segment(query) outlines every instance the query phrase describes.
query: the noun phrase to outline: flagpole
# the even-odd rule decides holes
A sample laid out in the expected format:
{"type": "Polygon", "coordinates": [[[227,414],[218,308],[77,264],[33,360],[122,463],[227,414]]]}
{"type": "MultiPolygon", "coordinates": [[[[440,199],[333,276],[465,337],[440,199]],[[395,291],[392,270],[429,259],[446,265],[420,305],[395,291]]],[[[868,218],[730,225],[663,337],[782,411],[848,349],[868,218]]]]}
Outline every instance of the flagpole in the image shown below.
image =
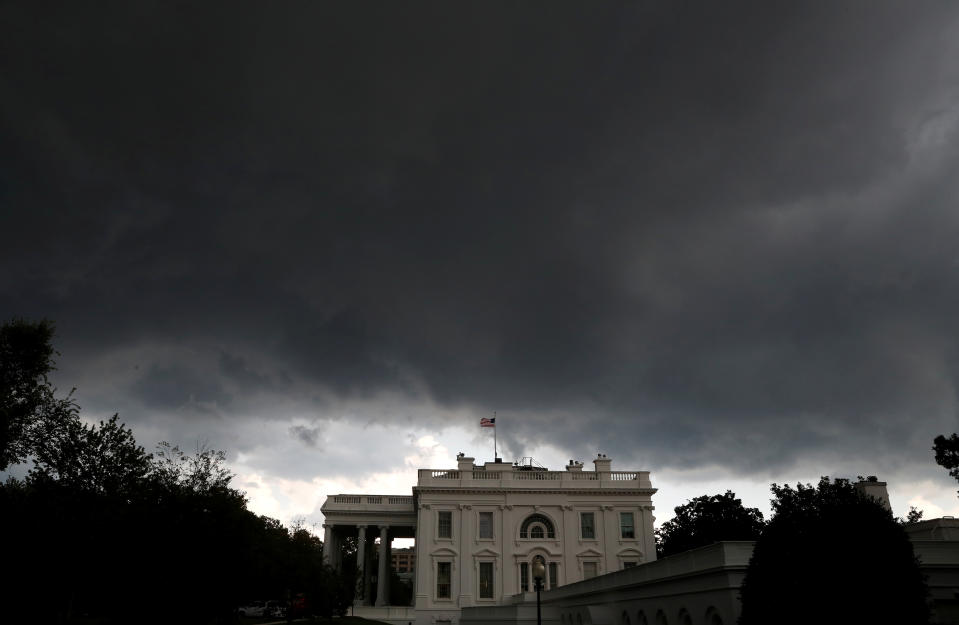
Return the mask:
{"type": "Polygon", "coordinates": [[[494,463],[496,462],[497,458],[497,446],[496,429],[495,425],[496,411],[494,411],[494,428],[493,426],[494,434],[494,463]]]}

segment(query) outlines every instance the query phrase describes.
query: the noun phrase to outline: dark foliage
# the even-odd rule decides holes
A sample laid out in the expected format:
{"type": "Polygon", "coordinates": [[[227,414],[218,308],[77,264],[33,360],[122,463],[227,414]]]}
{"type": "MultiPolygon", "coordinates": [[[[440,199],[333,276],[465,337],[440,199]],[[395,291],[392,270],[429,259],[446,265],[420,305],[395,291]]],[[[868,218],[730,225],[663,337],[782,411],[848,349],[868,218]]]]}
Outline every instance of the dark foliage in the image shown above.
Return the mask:
{"type": "Polygon", "coordinates": [[[49,321],[32,322],[16,319],[0,326],[0,470],[6,469],[9,465],[24,461],[31,452],[32,429],[43,414],[53,412],[53,390],[46,377],[54,368],[52,340],[54,329],[49,321]]]}
{"type": "Polygon", "coordinates": [[[728,491],[724,494],[698,497],[674,509],[675,517],[664,523],[656,533],[658,556],[664,557],[723,540],[756,540],[762,532],[764,525],[762,512],[755,508],[745,508],[732,491],[728,491]]]}
{"type": "Polygon", "coordinates": [[[933,449],[935,453],[935,462],[948,470],[950,475],[959,482],[959,436],[954,433],[948,438],[941,435],[935,437],[933,449]]]}
{"type": "Polygon", "coordinates": [[[927,592],[910,540],[888,510],[872,499],[862,495],[846,480],[831,481],[824,476],[816,487],[800,484],[796,487],[772,485],[774,515],[757,543],[741,589],[742,607],[741,625],[765,623],[879,623],[928,624],[927,592]]]}
{"type": "Polygon", "coordinates": [[[276,521],[247,511],[245,495],[229,486],[232,479],[222,452],[199,449],[191,456],[164,442],[155,455],[147,454],[116,416],[93,426],[82,423],[77,406],[69,399],[55,401],[44,374],[52,368],[49,326],[16,323],[3,326],[4,410],[12,405],[27,425],[13,427],[22,438],[3,452],[14,461],[29,453],[34,463],[25,480],[10,479],[0,487],[0,549],[8,576],[0,591],[5,618],[15,622],[67,623],[90,618],[111,623],[141,622],[234,623],[234,609],[246,599],[303,596],[322,614],[340,614],[352,600],[353,579],[334,572],[322,562],[322,543],[303,529],[288,530],[276,521]]]}

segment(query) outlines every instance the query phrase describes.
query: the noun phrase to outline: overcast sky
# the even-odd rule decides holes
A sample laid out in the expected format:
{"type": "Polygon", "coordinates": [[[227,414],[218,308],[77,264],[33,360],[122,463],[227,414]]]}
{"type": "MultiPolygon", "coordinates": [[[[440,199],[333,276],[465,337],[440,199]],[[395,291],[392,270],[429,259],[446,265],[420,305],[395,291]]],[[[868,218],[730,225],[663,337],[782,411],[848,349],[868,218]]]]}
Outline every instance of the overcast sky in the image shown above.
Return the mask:
{"type": "Polygon", "coordinates": [[[477,420],[496,411],[501,455],[508,461],[530,455],[551,469],[604,452],[618,469],[652,470],[659,523],[687,498],[732,488],[749,504],[768,511],[768,483],[873,474],[888,481],[896,514],[915,504],[931,516],[959,513],[955,481],[933,462],[932,437],[959,430],[959,2],[559,2],[66,3],[2,2],[0,10],[0,314],[56,321],[60,389],[73,388],[88,420],[119,413],[148,451],[159,441],[224,449],[253,510],[280,518],[322,522],[318,508],[329,493],[410,491],[417,467],[449,468],[457,451],[489,461],[493,442],[477,420]]]}

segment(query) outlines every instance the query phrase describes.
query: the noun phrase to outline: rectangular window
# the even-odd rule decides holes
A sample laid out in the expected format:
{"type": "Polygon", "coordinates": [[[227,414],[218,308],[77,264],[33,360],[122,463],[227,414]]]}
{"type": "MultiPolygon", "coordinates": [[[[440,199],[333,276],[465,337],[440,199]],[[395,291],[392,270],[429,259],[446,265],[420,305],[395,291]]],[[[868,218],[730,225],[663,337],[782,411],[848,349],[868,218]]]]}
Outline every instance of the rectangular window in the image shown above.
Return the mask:
{"type": "Polygon", "coordinates": [[[623,563],[623,568],[625,569],[635,567],[637,566],[637,562],[631,561],[627,561],[623,563]]]}
{"type": "Polygon", "coordinates": [[[493,537],[493,512],[479,512],[479,538],[492,539],[493,537]]]}
{"type": "Polygon", "coordinates": [[[438,511],[438,538],[452,538],[452,511],[438,511]]]}
{"type": "Polygon", "coordinates": [[[586,539],[595,539],[594,516],[593,512],[581,512],[581,538],[586,539]]]}
{"type": "Polygon", "coordinates": [[[597,562],[583,562],[584,579],[589,579],[597,576],[597,562]]]}
{"type": "Polygon", "coordinates": [[[490,599],[494,598],[493,589],[494,586],[493,581],[493,562],[480,562],[479,579],[479,598],[490,599]]]}
{"type": "Polygon", "coordinates": [[[633,512],[620,512],[621,538],[626,539],[631,539],[635,538],[634,521],[633,512]]]}
{"type": "Polygon", "coordinates": [[[451,562],[439,562],[437,565],[437,598],[441,598],[449,599],[451,596],[451,562]]]}
{"type": "Polygon", "coordinates": [[[558,577],[557,573],[558,569],[556,562],[550,562],[548,566],[549,588],[556,588],[558,585],[558,577]]]}
{"type": "Polygon", "coordinates": [[[521,563],[520,568],[520,592],[527,592],[529,585],[529,572],[528,563],[521,563]]]}

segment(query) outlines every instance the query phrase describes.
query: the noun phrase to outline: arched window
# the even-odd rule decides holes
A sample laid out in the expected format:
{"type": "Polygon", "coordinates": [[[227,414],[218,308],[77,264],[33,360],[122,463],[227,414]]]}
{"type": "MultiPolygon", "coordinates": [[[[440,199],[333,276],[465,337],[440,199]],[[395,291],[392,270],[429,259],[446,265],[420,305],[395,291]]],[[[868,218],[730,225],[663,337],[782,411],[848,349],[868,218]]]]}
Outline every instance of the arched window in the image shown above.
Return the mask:
{"type": "Polygon", "coordinates": [[[551,539],[555,538],[555,532],[554,527],[550,519],[543,515],[539,514],[533,514],[526,518],[521,526],[520,533],[520,538],[537,538],[541,539],[545,537],[551,539]]]}
{"type": "Polygon", "coordinates": [[[623,611],[621,618],[621,625],[631,625],[630,618],[627,612],[623,611]]]}
{"type": "Polygon", "coordinates": [[[648,621],[643,611],[641,609],[638,613],[637,618],[637,625],[648,625],[648,621]]]}
{"type": "Polygon", "coordinates": [[[679,612],[678,617],[679,625],[693,625],[691,616],[688,611],[683,607],[679,612]]]}
{"type": "Polygon", "coordinates": [[[705,625],[723,625],[723,620],[714,606],[710,606],[706,612],[706,616],[705,625]]]}

